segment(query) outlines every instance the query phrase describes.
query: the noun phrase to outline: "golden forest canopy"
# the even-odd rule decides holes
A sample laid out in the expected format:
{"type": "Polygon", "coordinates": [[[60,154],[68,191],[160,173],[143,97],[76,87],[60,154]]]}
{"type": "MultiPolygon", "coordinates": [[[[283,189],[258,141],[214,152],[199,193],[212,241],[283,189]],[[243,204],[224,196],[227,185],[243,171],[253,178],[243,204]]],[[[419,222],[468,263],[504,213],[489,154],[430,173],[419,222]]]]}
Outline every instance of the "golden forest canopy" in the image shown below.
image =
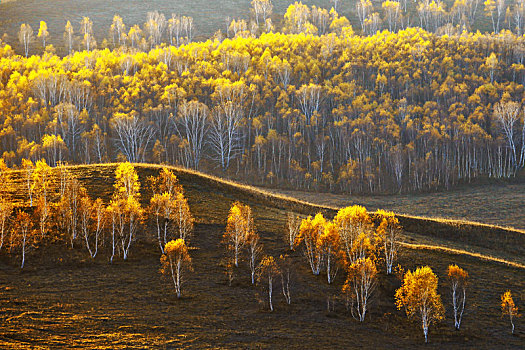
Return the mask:
{"type": "Polygon", "coordinates": [[[44,157],[52,166],[58,162],[91,163],[118,160],[175,164],[224,175],[234,174],[251,182],[311,189],[323,187],[331,190],[353,192],[416,191],[452,185],[478,177],[513,177],[525,165],[525,132],[522,107],[525,77],[525,39],[505,30],[497,34],[463,33],[459,35],[438,35],[419,28],[379,32],[370,36],[356,35],[348,24],[333,12],[323,35],[314,24],[304,34],[295,22],[302,13],[291,13],[284,19],[293,34],[271,32],[258,35],[241,30],[227,38],[215,37],[204,42],[184,42],[171,46],[162,43],[141,49],[126,40],[112,48],[83,50],[61,58],[49,51],[25,58],[4,44],[0,47],[0,148],[7,164],[14,167],[24,158],[35,160],[44,157]]]}

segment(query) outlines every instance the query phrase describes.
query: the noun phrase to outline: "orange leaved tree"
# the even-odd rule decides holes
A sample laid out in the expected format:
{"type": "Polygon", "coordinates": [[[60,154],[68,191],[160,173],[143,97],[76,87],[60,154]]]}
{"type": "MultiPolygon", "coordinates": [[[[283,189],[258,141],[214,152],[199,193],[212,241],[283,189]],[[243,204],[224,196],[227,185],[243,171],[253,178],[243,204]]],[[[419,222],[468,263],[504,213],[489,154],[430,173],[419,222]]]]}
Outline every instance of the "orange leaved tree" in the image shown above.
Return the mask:
{"type": "Polygon", "coordinates": [[[466,299],[466,289],[468,282],[468,273],[464,270],[456,265],[449,265],[447,273],[451,288],[455,326],[456,330],[459,330],[461,324],[462,316],[464,311],[466,299]]]}
{"type": "Polygon", "coordinates": [[[249,264],[251,272],[251,283],[255,285],[255,276],[257,265],[257,261],[262,252],[262,246],[259,235],[254,231],[249,231],[245,239],[246,240],[247,248],[249,256],[249,264]]]}
{"type": "Polygon", "coordinates": [[[304,253],[308,261],[314,275],[319,275],[323,261],[323,254],[321,246],[319,243],[320,238],[324,231],[326,221],[321,212],[319,213],[313,218],[310,216],[306,219],[302,220],[298,239],[300,244],[303,241],[305,246],[304,253]]]}
{"type": "Polygon", "coordinates": [[[193,229],[194,218],[191,214],[187,200],[184,196],[182,186],[178,183],[178,179],[169,169],[163,168],[158,177],[149,177],[148,180],[149,185],[152,190],[153,195],[150,201],[150,212],[154,215],[156,222],[159,245],[162,253],[164,253],[163,248],[168,241],[176,238],[176,235],[188,243],[193,229]]]}
{"type": "Polygon", "coordinates": [[[322,252],[323,256],[323,261],[325,262],[327,274],[328,283],[331,284],[335,278],[337,274],[340,262],[344,254],[340,248],[340,237],[337,230],[336,226],[331,222],[327,221],[324,226],[323,231],[319,237],[318,243],[322,252]]]}
{"type": "Polygon", "coordinates": [[[192,271],[191,261],[191,257],[189,256],[188,249],[183,239],[179,239],[173,240],[167,243],[164,249],[164,253],[161,257],[161,272],[166,275],[169,274],[173,281],[177,297],[181,298],[181,289],[183,282],[183,272],[187,270],[192,271]]]}
{"type": "Polygon", "coordinates": [[[14,207],[11,201],[6,199],[2,196],[0,196],[0,250],[2,249],[4,242],[6,229],[7,227],[7,223],[12,213],[14,207]]]}
{"type": "Polygon", "coordinates": [[[395,216],[393,212],[389,212],[382,210],[377,210],[375,214],[376,218],[380,220],[379,225],[376,230],[377,235],[382,239],[386,265],[386,270],[387,274],[391,274],[393,264],[399,249],[399,242],[401,231],[401,227],[398,220],[395,216]]]}
{"type": "Polygon", "coordinates": [[[352,264],[359,259],[363,259],[367,257],[367,252],[372,249],[375,242],[373,231],[372,221],[365,207],[354,205],[356,206],[347,207],[339,210],[333,222],[336,226],[340,236],[342,247],[346,254],[349,265],[352,264]]]}
{"type": "Polygon", "coordinates": [[[284,238],[285,242],[289,245],[289,250],[293,251],[297,243],[301,222],[301,217],[293,213],[289,212],[287,215],[287,224],[285,233],[284,238]]]}
{"type": "Polygon", "coordinates": [[[352,300],[352,315],[360,321],[364,321],[369,304],[369,300],[376,285],[377,268],[375,262],[369,258],[360,259],[349,266],[347,278],[342,290],[344,295],[348,298],[352,300]],[[356,310],[357,317],[353,315],[356,310]]]}
{"type": "Polygon", "coordinates": [[[112,236],[113,250],[111,262],[113,258],[116,244],[120,246],[119,250],[123,255],[125,261],[129,255],[130,248],[143,216],[143,210],[139,202],[140,194],[140,183],[138,179],[138,175],[132,164],[126,162],[119,165],[115,173],[116,180],[114,186],[114,194],[109,206],[108,210],[112,218],[112,236]]]}
{"type": "Polygon", "coordinates": [[[421,318],[423,331],[425,338],[425,342],[428,342],[428,329],[431,324],[444,319],[444,308],[441,300],[441,296],[437,293],[438,279],[429,266],[425,266],[416,269],[415,271],[407,271],[404,276],[402,286],[396,292],[395,296],[398,309],[404,308],[408,317],[419,314],[421,318]]]}
{"type": "Polygon", "coordinates": [[[228,215],[226,230],[223,236],[223,242],[233,254],[234,264],[237,268],[240,257],[241,248],[246,244],[246,238],[249,232],[253,231],[253,219],[250,207],[235,201],[230,209],[229,216],[228,215]]]}
{"type": "Polygon", "coordinates": [[[508,290],[503,294],[501,296],[501,304],[502,316],[508,315],[511,323],[511,333],[514,334],[515,327],[514,322],[514,317],[519,317],[518,308],[515,304],[510,290],[508,290]]]}
{"type": "Polygon", "coordinates": [[[23,268],[25,263],[25,255],[28,244],[32,244],[32,231],[32,223],[30,215],[25,212],[19,210],[15,219],[15,225],[13,228],[13,239],[12,244],[21,248],[22,259],[20,268],[23,268]]]}
{"type": "Polygon", "coordinates": [[[279,273],[279,269],[277,264],[272,256],[265,256],[259,265],[258,270],[258,283],[262,283],[264,286],[267,282],[268,292],[268,299],[270,310],[273,311],[273,305],[272,301],[273,287],[274,280],[279,273]]]}

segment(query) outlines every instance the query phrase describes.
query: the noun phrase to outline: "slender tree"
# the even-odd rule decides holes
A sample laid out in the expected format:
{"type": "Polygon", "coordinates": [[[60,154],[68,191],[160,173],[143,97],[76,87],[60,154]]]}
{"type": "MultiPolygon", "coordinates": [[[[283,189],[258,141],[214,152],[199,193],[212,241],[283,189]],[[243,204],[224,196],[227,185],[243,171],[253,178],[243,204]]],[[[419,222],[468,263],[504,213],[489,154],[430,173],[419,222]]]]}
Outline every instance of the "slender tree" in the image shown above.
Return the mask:
{"type": "Polygon", "coordinates": [[[255,285],[255,278],[257,266],[258,259],[262,252],[262,246],[260,242],[260,238],[258,234],[253,231],[249,231],[245,239],[247,244],[248,256],[249,264],[251,272],[251,283],[255,285]]]}
{"type": "Polygon", "coordinates": [[[279,269],[277,264],[272,256],[265,256],[261,261],[258,268],[258,282],[262,285],[267,285],[268,301],[270,310],[272,311],[274,310],[272,301],[274,280],[279,273],[279,269]]]}
{"type": "Polygon", "coordinates": [[[161,266],[162,264],[161,272],[166,275],[169,274],[173,281],[177,298],[180,298],[182,294],[182,286],[184,281],[183,277],[186,270],[192,271],[191,258],[184,240],[179,238],[179,239],[168,242],[164,249],[165,253],[161,256],[161,266]]]}
{"type": "Polygon", "coordinates": [[[376,264],[369,257],[364,259],[360,259],[349,266],[347,278],[342,290],[347,297],[352,299],[352,316],[355,309],[357,314],[356,318],[362,323],[365,319],[366,314],[369,308],[369,301],[377,283],[376,281],[377,271],[376,264]]]}
{"type": "Polygon", "coordinates": [[[515,327],[514,322],[514,317],[519,317],[518,308],[515,304],[513,300],[512,295],[510,290],[508,290],[503,294],[501,296],[501,306],[502,314],[503,316],[508,315],[511,323],[511,333],[514,334],[515,327]]]}
{"type": "Polygon", "coordinates": [[[18,34],[18,38],[21,45],[23,45],[24,49],[25,56],[27,59],[29,51],[29,48],[31,44],[34,40],[34,34],[33,30],[29,24],[21,24],[21,26],[18,34]]]}
{"type": "Polygon", "coordinates": [[[459,330],[461,323],[466,301],[466,290],[468,283],[468,273],[464,270],[456,265],[449,265],[448,269],[447,274],[451,288],[452,300],[454,316],[455,329],[459,330]]]}
{"type": "Polygon", "coordinates": [[[387,275],[392,273],[392,267],[398,252],[400,244],[399,243],[401,231],[401,227],[398,220],[395,216],[393,212],[389,212],[382,210],[376,210],[375,217],[381,222],[375,231],[383,243],[383,248],[385,259],[387,275]]]}

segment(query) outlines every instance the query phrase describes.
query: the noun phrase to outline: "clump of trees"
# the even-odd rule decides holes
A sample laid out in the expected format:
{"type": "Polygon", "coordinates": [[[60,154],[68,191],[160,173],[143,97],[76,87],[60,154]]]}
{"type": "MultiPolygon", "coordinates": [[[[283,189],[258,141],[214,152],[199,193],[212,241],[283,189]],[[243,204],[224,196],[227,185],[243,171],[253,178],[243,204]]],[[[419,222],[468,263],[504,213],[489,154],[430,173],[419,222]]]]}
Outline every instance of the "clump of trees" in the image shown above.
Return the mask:
{"type": "MultiPolygon", "coordinates": [[[[44,157],[51,166],[56,162],[89,163],[122,160],[174,164],[242,179],[255,184],[287,185],[299,189],[356,192],[406,192],[448,187],[478,178],[512,178],[525,166],[524,122],[522,105],[525,74],[523,58],[523,5],[509,7],[504,1],[485,7],[497,24],[508,8],[511,33],[496,25],[492,35],[466,32],[475,16],[475,1],[455,2],[450,6],[424,0],[414,9],[402,2],[386,1],[379,6],[367,0],[356,3],[359,23],[353,26],[335,11],[293,3],[287,10],[280,29],[271,24],[272,1],[254,0],[252,21],[237,18],[229,25],[228,41],[221,34],[206,42],[193,42],[194,30],[191,18],[175,14],[168,18],[157,12],[148,13],[144,25],[127,27],[123,18],[115,15],[106,49],[96,43],[90,18],[66,25],[64,35],[68,56],[61,57],[49,52],[26,58],[36,35],[28,24],[21,25],[19,38],[26,57],[17,56],[10,46],[0,45],[2,87],[0,113],[5,117],[0,121],[2,154],[8,164],[20,164],[24,158],[34,162],[44,157]],[[82,35],[81,51],[75,52],[75,34],[82,35]],[[412,27],[411,17],[419,19],[419,28],[412,27]]],[[[43,21],[37,35],[49,47],[47,27],[43,21]]]]}
{"type": "Polygon", "coordinates": [[[153,194],[150,200],[150,213],[152,213],[155,219],[157,230],[157,236],[161,253],[164,253],[164,246],[171,240],[179,238],[184,240],[189,243],[193,229],[194,219],[191,213],[187,200],[184,195],[182,187],[178,182],[177,177],[170,170],[163,168],[158,176],[147,178],[153,194]]]}

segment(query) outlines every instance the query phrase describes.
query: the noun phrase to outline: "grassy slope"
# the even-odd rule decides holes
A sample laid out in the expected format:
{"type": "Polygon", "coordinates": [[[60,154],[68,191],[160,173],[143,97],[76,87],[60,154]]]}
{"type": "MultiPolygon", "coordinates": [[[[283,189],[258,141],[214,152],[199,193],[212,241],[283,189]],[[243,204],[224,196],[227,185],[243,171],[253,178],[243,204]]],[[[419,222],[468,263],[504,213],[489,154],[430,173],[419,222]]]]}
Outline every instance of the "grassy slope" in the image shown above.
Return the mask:
{"type": "MultiPolygon", "coordinates": [[[[60,346],[75,345],[117,348],[146,346],[255,348],[280,346],[302,348],[306,343],[314,347],[351,347],[362,346],[387,348],[412,347],[423,344],[418,324],[406,321],[403,313],[395,310],[392,295],[399,282],[394,278],[382,277],[369,319],[364,325],[356,322],[346,313],[342,302],[337,302],[335,312],[326,313],[326,295],[337,294],[343,281],[341,273],[334,286],[327,286],[324,275],[317,278],[310,274],[300,253],[293,253],[297,273],[292,306],[286,306],[276,290],[276,313],[270,314],[256,304],[254,290],[249,284],[248,271],[244,266],[233,287],[227,286],[219,264],[222,254],[219,244],[227,211],[233,200],[242,200],[254,208],[257,225],[267,253],[275,255],[283,253],[285,248],[279,236],[284,226],[285,210],[292,210],[306,214],[314,213],[322,208],[281,197],[276,197],[245,187],[189,172],[176,170],[198,222],[192,244],[196,249],[192,251],[195,271],[188,279],[184,299],[177,301],[166,280],[159,278],[157,246],[147,242],[138,242],[132,251],[131,260],[108,266],[106,256],[102,255],[94,262],[87,261],[81,248],[73,251],[60,247],[48,247],[30,254],[27,268],[22,273],[3,255],[0,259],[0,347],[60,346]]],[[[454,332],[449,313],[446,321],[430,331],[431,347],[519,347],[525,339],[522,323],[518,323],[516,336],[509,336],[508,320],[499,318],[498,297],[507,287],[516,292],[525,290],[525,270],[463,254],[434,249],[403,249],[399,261],[406,269],[429,263],[442,278],[449,263],[456,263],[468,270],[472,278],[468,309],[462,331],[454,332]]],[[[92,195],[110,197],[114,165],[73,167],[92,195]]],[[[157,174],[156,166],[139,166],[138,170],[143,183],[146,176],[157,174]]],[[[23,181],[17,177],[19,186],[14,199],[23,204],[23,181]]],[[[441,279],[440,291],[448,308],[450,294],[441,279]]],[[[406,233],[406,240],[421,242],[420,237],[431,237],[427,235],[406,233]]],[[[522,309],[525,295],[517,294],[516,301],[522,309]]],[[[489,226],[485,237],[497,235],[489,226]]],[[[506,231],[519,238],[519,232],[506,231]]],[[[455,241],[438,238],[452,245],[455,241]]],[[[333,214],[333,210],[326,208],[327,214],[333,214]]],[[[488,254],[499,252],[493,249],[488,254]]]]}

